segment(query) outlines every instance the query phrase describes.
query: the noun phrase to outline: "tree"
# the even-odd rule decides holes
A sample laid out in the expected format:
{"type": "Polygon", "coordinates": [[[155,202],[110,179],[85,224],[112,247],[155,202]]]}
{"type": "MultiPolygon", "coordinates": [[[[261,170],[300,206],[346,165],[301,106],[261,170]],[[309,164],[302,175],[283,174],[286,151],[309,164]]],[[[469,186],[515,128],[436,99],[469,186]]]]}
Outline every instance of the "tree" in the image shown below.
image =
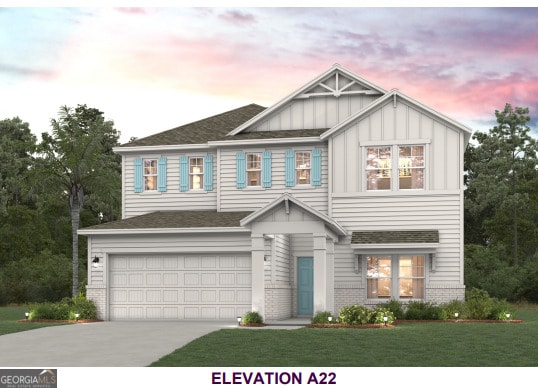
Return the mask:
{"type": "Polygon", "coordinates": [[[42,178],[41,182],[44,187],[54,185],[61,187],[70,212],[72,241],[72,260],[73,274],[72,295],[76,296],[78,292],[79,255],[77,231],[80,225],[80,215],[87,198],[97,205],[94,211],[99,212],[104,211],[108,213],[110,207],[117,207],[121,196],[120,162],[119,157],[112,152],[112,147],[118,145],[119,134],[114,127],[113,122],[105,120],[102,112],[94,108],[89,108],[85,105],[78,105],[75,109],[65,106],[61,107],[57,119],[51,119],[52,134],[43,133],[40,148],[43,159],[43,163],[39,171],[42,178]],[[106,206],[106,209],[99,209],[98,206],[106,206]]]}
{"type": "Polygon", "coordinates": [[[18,205],[27,199],[25,196],[28,191],[29,184],[28,180],[29,170],[33,164],[33,154],[36,149],[36,137],[31,133],[28,123],[23,122],[20,118],[16,117],[12,119],[7,119],[0,121],[0,214],[5,216],[8,206],[18,205]]]}
{"type": "Polygon", "coordinates": [[[538,146],[536,141],[530,134],[530,128],[527,124],[530,120],[528,108],[513,107],[508,102],[502,111],[495,110],[497,124],[488,133],[476,132],[472,137],[479,145],[469,145],[465,155],[467,172],[466,183],[467,188],[465,193],[466,227],[471,227],[481,231],[473,238],[483,240],[479,243],[488,243],[502,242],[513,247],[513,264],[518,265],[520,255],[528,258],[533,256],[537,248],[536,235],[537,229],[535,209],[531,199],[535,194],[531,188],[533,182],[537,180],[538,146]]]}

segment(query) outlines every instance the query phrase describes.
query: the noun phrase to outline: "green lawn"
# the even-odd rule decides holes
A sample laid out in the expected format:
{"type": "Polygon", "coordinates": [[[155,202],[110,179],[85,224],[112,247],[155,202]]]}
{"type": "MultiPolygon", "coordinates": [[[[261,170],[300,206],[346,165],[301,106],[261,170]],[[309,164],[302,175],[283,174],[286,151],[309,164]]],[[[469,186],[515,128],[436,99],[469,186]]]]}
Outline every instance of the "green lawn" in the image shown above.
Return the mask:
{"type": "Polygon", "coordinates": [[[149,366],[199,367],[253,367],[372,367],[376,366],[393,367],[446,367],[451,366],[466,367],[511,367],[538,366],[538,306],[526,306],[518,308],[517,318],[525,321],[521,323],[404,323],[393,328],[369,329],[321,329],[303,328],[295,330],[254,329],[225,329],[211,333],[192,342],[155,362],[149,366]]]}
{"type": "Polygon", "coordinates": [[[21,307],[0,307],[0,335],[8,334],[23,331],[35,329],[50,326],[55,326],[64,323],[22,323],[17,321],[25,317],[26,308],[23,306],[21,307]]]}

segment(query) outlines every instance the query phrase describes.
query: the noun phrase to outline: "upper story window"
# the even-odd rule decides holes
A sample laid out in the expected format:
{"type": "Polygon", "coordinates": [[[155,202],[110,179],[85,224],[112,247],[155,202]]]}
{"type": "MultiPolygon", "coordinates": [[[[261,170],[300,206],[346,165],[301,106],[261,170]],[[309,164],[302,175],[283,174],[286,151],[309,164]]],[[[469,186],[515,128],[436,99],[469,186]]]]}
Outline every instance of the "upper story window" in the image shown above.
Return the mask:
{"type": "Polygon", "coordinates": [[[295,167],[296,185],[305,185],[311,183],[311,152],[296,152],[295,157],[295,167]]]}
{"type": "Polygon", "coordinates": [[[189,188],[192,190],[199,190],[203,189],[204,167],[204,159],[201,157],[191,157],[189,160],[189,188]]]}
{"type": "Polygon", "coordinates": [[[245,156],[247,156],[246,164],[247,182],[247,186],[252,187],[258,187],[262,185],[261,178],[262,180],[262,157],[261,153],[249,153],[245,156]]]}
{"type": "Polygon", "coordinates": [[[147,191],[153,191],[157,190],[157,180],[158,176],[157,165],[157,159],[144,159],[143,164],[143,168],[144,190],[147,191]]]}
{"type": "Polygon", "coordinates": [[[404,145],[402,146],[378,146],[366,147],[366,187],[368,191],[383,190],[408,190],[412,189],[416,190],[425,188],[425,145],[404,145]]]}

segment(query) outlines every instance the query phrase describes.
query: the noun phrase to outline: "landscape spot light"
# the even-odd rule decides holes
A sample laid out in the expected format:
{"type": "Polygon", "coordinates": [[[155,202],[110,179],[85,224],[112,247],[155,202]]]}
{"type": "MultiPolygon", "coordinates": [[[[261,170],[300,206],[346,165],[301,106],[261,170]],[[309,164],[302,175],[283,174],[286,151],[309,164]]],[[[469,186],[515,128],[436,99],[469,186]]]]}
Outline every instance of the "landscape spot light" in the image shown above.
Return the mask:
{"type": "Polygon", "coordinates": [[[455,315],[455,319],[458,319],[459,315],[459,314],[460,313],[456,312],[453,314],[455,315]]]}
{"type": "Polygon", "coordinates": [[[25,312],[25,317],[27,321],[29,318],[29,312],[25,312]]]}
{"type": "Polygon", "coordinates": [[[510,313],[506,313],[506,319],[509,320],[511,315],[510,313]]]}
{"type": "Polygon", "coordinates": [[[79,313],[75,313],[75,317],[76,321],[78,321],[80,314],[79,313]]]}
{"type": "Polygon", "coordinates": [[[242,318],[241,316],[238,316],[237,319],[238,326],[240,326],[242,318]]]}
{"type": "Polygon", "coordinates": [[[384,323],[385,327],[387,325],[388,317],[386,315],[383,317],[384,323]]]}
{"type": "Polygon", "coordinates": [[[330,316],[328,318],[329,323],[331,323],[333,318],[334,317],[330,316]]]}

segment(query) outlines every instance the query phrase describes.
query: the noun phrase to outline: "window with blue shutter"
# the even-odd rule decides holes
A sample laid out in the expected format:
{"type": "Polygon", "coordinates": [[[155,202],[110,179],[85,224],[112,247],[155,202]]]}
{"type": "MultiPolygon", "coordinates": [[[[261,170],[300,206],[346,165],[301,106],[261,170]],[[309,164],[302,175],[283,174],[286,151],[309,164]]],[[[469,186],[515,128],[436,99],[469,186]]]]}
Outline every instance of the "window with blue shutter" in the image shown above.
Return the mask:
{"type": "Polygon", "coordinates": [[[272,156],[271,151],[266,151],[262,153],[262,187],[266,188],[270,188],[272,185],[272,156]]]}
{"type": "Polygon", "coordinates": [[[246,153],[244,152],[237,152],[236,157],[236,186],[238,189],[242,189],[246,187],[246,153]]]}
{"type": "Polygon", "coordinates": [[[292,150],[286,150],[285,157],[285,186],[288,187],[293,187],[295,183],[295,152],[292,150]]]}
{"type": "Polygon", "coordinates": [[[160,157],[158,160],[158,175],[157,179],[158,181],[157,188],[159,192],[166,192],[167,190],[167,158],[165,157],[160,157]]]}
{"type": "Polygon", "coordinates": [[[315,186],[321,186],[321,149],[314,149],[312,152],[312,185],[315,186]]]}
{"type": "Polygon", "coordinates": [[[180,157],[180,190],[181,192],[185,192],[189,190],[189,160],[187,156],[184,155],[180,157]]]}
{"type": "Polygon", "coordinates": [[[137,193],[141,193],[143,190],[143,159],[141,158],[135,158],[134,161],[134,192],[137,193]]]}
{"type": "Polygon", "coordinates": [[[204,158],[204,190],[209,191],[213,190],[213,155],[206,155],[204,158]]]}

